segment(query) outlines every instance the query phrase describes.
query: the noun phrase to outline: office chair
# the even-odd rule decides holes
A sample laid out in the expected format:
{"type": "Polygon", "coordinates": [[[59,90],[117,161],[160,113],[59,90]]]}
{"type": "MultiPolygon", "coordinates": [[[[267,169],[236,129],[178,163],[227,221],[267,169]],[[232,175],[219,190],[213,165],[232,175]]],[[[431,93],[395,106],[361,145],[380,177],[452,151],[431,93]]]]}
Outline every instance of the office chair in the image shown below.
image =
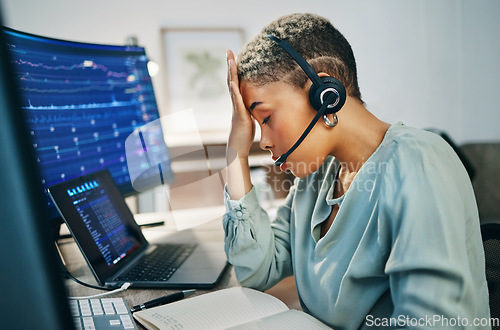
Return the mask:
{"type": "MultiPolygon", "coordinates": [[[[490,306],[491,318],[500,318],[500,222],[490,222],[481,224],[481,232],[483,241],[483,245],[485,253],[486,276],[489,292],[490,306]]],[[[500,327],[496,327],[496,329],[500,329],[500,327]]]]}

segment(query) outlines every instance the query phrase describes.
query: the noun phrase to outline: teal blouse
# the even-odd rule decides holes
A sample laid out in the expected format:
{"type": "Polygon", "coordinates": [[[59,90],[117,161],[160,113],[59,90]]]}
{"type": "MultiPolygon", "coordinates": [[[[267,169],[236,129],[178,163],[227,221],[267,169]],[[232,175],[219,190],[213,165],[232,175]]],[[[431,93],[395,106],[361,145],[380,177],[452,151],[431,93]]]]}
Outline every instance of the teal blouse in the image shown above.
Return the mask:
{"type": "Polygon", "coordinates": [[[244,286],[265,290],[273,286],[285,277],[294,275],[301,304],[304,310],[335,329],[353,329],[378,326],[429,328],[431,324],[440,327],[459,324],[476,329],[482,318],[489,318],[488,291],[485,276],[484,254],[474,193],[467,173],[453,150],[438,135],[398,123],[390,127],[379,147],[362,166],[346,193],[339,198],[333,199],[334,180],[340,167],[338,160],[329,156],[316,172],[304,178],[297,178],[285,201],[272,221],[260,206],[254,189],[238,201],[231,200],[225,192],[226,212],[223,219],[225,234],[225,249],[229,261],[234,267],[238,281],[244,286]],[[332,225],[324,237],[320,238],[321,223],[327,219],[334,204],[339,204],[339,210],[332,225]]]}

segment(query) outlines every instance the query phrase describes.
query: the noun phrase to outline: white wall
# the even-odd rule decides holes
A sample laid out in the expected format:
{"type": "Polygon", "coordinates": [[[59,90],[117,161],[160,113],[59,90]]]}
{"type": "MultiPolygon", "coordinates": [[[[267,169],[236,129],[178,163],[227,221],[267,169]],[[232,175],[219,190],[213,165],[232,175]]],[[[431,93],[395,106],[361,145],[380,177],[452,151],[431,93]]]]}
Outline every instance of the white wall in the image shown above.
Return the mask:
{"type": "MultiPolygon", "coordinates": [[[[90,42],[121,44],[131,34],[138,35],[140,44],[146,47],[151,58],[162,59],[160,32],[161,27],[242,27],[248,39],[258,32],[262,26],[281,15],[294,12],[313,12],[329,18],[351,43],[357,60],[361,91],[368,108],[376,115],[387,122],[402,121],[411,126],[440,128],[446,131],[459,143],[478,141],[500,141],[500,112],[495,101],[500,87],[500,44],[498,34],[500,30],[500,1],[494,0],[381,0],[377,1],[263,0],[242,1],[202,0],[179,1],[165,0],[0,0],[6,25],[23,31],[59,38],[90,42]]],[[[164,77],[160,76],[154,80],[160,107],[165,109],[164,77]]]]}

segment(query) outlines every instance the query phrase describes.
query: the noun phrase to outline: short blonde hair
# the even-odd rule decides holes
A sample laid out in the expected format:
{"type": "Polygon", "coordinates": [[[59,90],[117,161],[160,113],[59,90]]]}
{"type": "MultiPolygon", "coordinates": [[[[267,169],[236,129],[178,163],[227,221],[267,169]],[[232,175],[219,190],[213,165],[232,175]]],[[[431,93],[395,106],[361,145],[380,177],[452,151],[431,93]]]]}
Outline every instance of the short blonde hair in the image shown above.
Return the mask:
{"type": "Polygon", "coordinates": [[[340,80],[345,86],[348,94],[362,102],[358,84],[356,64],[351,46],[342,34],[326,19],[317,15],[307,13],[305,14],[293,14],[281,17],[262,29],[260,33],[247,43],[237,58],[238,75],[240,79],[258,85],[279,81],[284,81],[296,87],[303,88],[308,78],[303,71],[288,53],[267,36],[271,34],[285,40],[305,58],[316,72],[324,72],[340,80]]]}

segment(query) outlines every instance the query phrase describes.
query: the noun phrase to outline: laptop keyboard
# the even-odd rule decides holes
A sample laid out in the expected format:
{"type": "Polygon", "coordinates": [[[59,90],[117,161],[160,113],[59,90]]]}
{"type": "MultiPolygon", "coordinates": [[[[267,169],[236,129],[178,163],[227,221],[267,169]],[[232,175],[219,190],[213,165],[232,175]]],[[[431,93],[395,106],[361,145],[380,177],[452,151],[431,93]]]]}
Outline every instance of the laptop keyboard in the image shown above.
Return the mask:
{"type": "Polygon", "coordinates": [[[167,281],[192,252],[196,246],[195,244],[179,244],[175,245],[159,245],[155,250],[148,254],[132,268],[126,273],[115,279],[117,281],[121,281],[125,282],[129,281],[138,282],[144,281],[149,282],[167,281]]]}
{"type": "Polygon", "coordinates": [[[75,329],[87,330],[96,329],[137,329],[134,322],[128,306],[123,298],[102,298],[98,299],[89,299],[71,300],[69,301],[70,307],[74,320],[75,329]]]}

